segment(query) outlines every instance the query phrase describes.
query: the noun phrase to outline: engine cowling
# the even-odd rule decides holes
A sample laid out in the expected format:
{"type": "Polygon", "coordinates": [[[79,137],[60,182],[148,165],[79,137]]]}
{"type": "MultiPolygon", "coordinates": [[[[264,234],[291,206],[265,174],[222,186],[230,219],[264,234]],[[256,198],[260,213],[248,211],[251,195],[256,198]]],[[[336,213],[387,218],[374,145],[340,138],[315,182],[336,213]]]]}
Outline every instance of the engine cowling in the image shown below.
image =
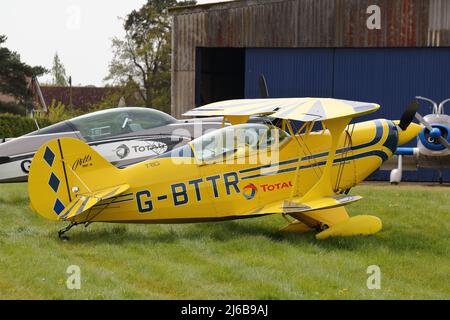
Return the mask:
{"type": "Polygon", "coordinates": [[[433,151],[441,151],[447,148],[439,141],[439,137],[442,136],[450,143],[450,129],[448,126],[441,124],[431,124],[432,128],[431,131],[425,128],[419,133],[419,139],[422,145],[427,149],[433,151]]]}

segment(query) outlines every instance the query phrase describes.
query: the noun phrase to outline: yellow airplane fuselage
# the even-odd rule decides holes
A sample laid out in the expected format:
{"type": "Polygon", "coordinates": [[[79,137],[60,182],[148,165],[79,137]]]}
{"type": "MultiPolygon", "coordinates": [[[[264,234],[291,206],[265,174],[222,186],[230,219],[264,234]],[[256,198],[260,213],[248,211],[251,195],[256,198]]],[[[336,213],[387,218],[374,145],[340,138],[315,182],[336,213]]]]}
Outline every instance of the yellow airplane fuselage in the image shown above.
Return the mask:
{"type": "MultiPolygon", "coordinates": [[[[257,153],[244,155],[236,160],[223,163],[210,162],[206,163],[199,162],[194,155],[185,157],[170,157],[166,155],[131,166],[120,171],[124,179],[131,186],[126,192],[115,198],[105,200],[94,206],[89,214],[91,221],[147,223],[176,223],[234,219],[261,215],[259,209],[263,207],[291,197],[304,195],[318,181],[327,158],[331,139],[329,132],[326,130],[289,138],[280,145],[279,150],[269,154],[262,160],[257,153]],[[267,156],[274,160],[267,165],[267,156]]],[[[398,132],[394,124],[388,120],[375,120],[349,125],[340,139],[332,170],[332,186],[337,193],[351,188],[365,179],[393,154],[398,144],[398,132]]],[[[74,217],[73,221],[85,221],[85,214],[74,217]]],[[[108,179],[100,176],[99,179],[108,179]]]]}

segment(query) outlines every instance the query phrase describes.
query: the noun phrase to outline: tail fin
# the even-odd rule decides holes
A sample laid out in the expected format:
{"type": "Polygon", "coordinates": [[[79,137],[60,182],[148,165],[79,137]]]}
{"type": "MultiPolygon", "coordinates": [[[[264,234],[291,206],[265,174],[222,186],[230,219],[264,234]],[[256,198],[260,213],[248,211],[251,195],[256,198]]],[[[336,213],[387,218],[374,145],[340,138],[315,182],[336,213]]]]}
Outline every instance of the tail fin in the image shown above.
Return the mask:
{"type": "Polygon", "coordinates": [[[46,218],[52,220],[68,219],[82,213],[100,201],[116,196],[129,188],[120,169],[115,167],[94,150],[82,141],[71,138],[59,138],[44,144],[36,153],[32,161],[28,181],[28,189],[32,209],[46,218]]]}

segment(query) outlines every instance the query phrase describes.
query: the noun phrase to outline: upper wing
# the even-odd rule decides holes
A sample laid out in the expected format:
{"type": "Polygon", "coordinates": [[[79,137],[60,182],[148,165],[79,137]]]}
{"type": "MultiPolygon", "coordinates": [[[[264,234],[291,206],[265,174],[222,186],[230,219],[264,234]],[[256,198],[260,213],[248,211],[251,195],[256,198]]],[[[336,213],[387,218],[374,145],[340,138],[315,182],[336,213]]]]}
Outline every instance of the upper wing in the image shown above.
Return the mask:
{"type": "Polygon", "coordinates": [[[131,187],[127,184],[120,185],[111,187],[101,190],[93,192],[89,194],[84,194],[79,196],[70,203],[68,204],[67,209],[60,214],[59,219],[62,220],[67,220],[72,218],[85,212],[101,201],[116,197],[129,189],[131,187]]]}
{"type": "Polygon", "coordinates": [[[270,115],[276,118],[295,120],[304,122],[329,120],[344,117],[355,117],[367,114],[376,111],[380,106],[374,103],[360,102],[343,100],[328,98],[278,98],[276,99],[250,99],[221,101],[196,108],[184,114],[186,116],[211,116],[242,117],[256,115],[270,115]]]}

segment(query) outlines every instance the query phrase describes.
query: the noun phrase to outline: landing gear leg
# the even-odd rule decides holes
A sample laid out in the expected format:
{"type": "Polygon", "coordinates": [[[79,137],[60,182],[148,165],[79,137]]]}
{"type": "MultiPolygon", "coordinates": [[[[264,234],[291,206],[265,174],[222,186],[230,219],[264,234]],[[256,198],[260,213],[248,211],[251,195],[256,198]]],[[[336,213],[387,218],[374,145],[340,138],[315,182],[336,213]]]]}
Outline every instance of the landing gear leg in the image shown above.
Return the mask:
{"type": "Polygon", "coordinates": [[[443,175],[442,171],[439,171],[439,184],[441,184],[442,186],[443,182],[443,175]]]}
{"type": "Polygon", "coordinates": [[[73,227],[83,223],[84,222],[70,222],[70,224],[66,227],[58,231],[58,236],[60,240],[67,241],[70,239],[69,237],[64,234],[69,231],[73,227]]]}
{"type": "Polygon", "coordinates": [[[317,227],[318,231],[321,232],[326,230],[329,229],[329,225],[322,223],[320,223],[317,227]]]}

